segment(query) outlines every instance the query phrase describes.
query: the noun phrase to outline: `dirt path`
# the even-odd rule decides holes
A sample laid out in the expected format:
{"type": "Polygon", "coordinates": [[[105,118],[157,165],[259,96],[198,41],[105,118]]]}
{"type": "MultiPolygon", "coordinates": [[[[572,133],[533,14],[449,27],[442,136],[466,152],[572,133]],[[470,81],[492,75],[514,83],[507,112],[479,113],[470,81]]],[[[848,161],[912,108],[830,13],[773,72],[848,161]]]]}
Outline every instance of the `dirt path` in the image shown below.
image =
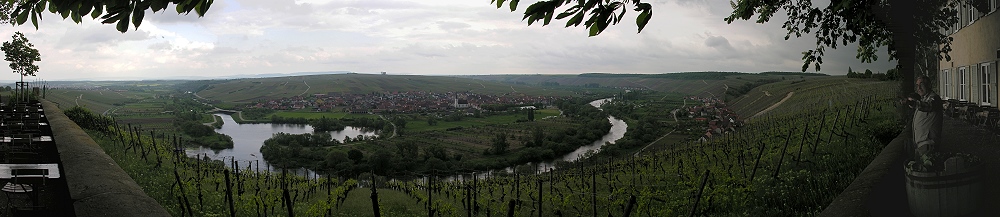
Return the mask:
{"type": "Polygon", "coordinates": [[[794,95],[794,92],[789,92],[783,99],[778,102],[759,112],[747,119],[752,119],[765,113],[779,106],[785,102],[787,100],[794,95]]]}
{"type": "Polygon", "coordinates": [[[390,121],[383,116],[384,115],[379,115],[380,118],[390,123],[393,127],[393,134],[388,138],[392,138],[396,137],[397,133],[396,128],[398,127],[391,121],[390,121]]]}
{"type": "Polygon", "coordinates": [[[676,131],[676,129],[675,129],[670,132],[669,132],[656,140],[655,140],[635,153],[633,156],[637,156],[644,150],[662,139],[676,131]]]}
{"type": "Polygon", "coordinates": [[[311,88],[311,86],[305,81],[302,82],[307,86],[307,89],[298,95],[300,96],[306,94],[311,88]]]}
{"type": "Polygon", "coordinates": [[[203,123],[203,125],[207,126],[211,126],[215,123],[218,122],[218,118],[214,115],[212,115],[212,117],[213,121],[208,123],[203,123]]]}

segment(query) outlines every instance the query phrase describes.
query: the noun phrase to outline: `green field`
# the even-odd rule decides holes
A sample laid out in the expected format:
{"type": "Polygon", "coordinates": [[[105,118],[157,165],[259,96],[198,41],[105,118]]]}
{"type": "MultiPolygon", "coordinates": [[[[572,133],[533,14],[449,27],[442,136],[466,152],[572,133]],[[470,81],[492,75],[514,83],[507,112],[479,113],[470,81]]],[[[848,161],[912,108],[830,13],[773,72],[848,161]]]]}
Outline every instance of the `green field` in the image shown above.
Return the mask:
{"type": "MultiPolygon", "coordinates": [[[[690,214],[716,216],[764,216],[776,214],[810,217],[817,214],[845,188],[897,132],[890,103],[896,83],[845,79],[841,77],[817,79],[757,88],[753,92],[790,90],[797,94],[761,117],[747,122],[748,126],[705,142],[657,142],[637,156],[606,156],[574,164],[560,164],[560,169],[550,173],[534,174],[530,167],[518,167],[518,177],[502,171],[471,182],[436,180],[429,184],[419,179],[400,179],[376,178],[382,216],[428,216],[428,206],[439,216],[465,216],[472,208],[465,205],[465,198],[470,198],[478,209],[473,216],[505,216],[511,209],[515,216],[562,216],[622,215],[627,207],[633,206],[633,216],[674,216],[690,214]]],[[[443,146],[449,155],[466,156],[461,160],[443,161],[447,166],[467,174],[477,170],[461,166],[477,161],[508,161],[510,156],[482,155],[494,133],[503,132],[513,135],[510,140],[514,150],[524,148],[524,137],[535,127],[554,130],[576,126],[572,119],[563,117],[543,119],[532,122],[514,122],[524,114],[512,114],[462,120],[453,123],[464,128],[453,130],[431,130],[450,123],[442,121],[436,126],[421,126],[427,122],[419,116],[408,117],[405,136],[373,143],[382,145],[409,144],[420,148],[410,154],[423,157],[428,152],[424,147],[443,146]]],[[[136,181],[174,215],[181,213],[177,197],[196,198],[198,193],[206,194],[205,207],[194,206],[195,214],[208,216],[225,214],[224,191],[211,188],[220,181],[218,165],[203,181],[193,163],[180,166],[180,177],[185,186],[200,188],[183,192],[173,186],[171,166],[154,168],[155,162],[141,160],[134,152],[125,152],[108,139],[98,140],[136,181]]],[[[306,182],[300,178],[291,185],[292,192],[322,192],[297,198],[293,210],[299,216],[320,216],[328,210],[335,216],[372,216],[371,185],[348,185],[338,181],[329,197],[321,182],[306,182]],[[343,196],[344,204],[337,206],[329,204],[331,197],[343,196]],[[344,186],[361,186],[350,190],[344,186]]],[[[280,207],[280,193],[272,182],[261,181],[278,177],[243,172],[237,185],[262,186],[261,191],[249,191],[236,197],[237,216],[252,216],[260,211],[253,205],[258,200],[271,207],[280,207]]],[[[623,116],[649,117],[671,122],[656,112],[678,105],[670,94],[649,93],[640,99],[626,97],[636,109],[618,109],[623,116]]],[[[379,154],[368,152],[370,146],[357,143],[337,148],[365,150],[366,160],[379,161],[379,154]]],[[[764,99],[737,102],[732,105],[753,112],[764,99]]],[[[418,177],[431,176],[434,170],[416,170],[399,176],[418,177]]],[[[264,210],[269,215],[284,215],[284,209],[264,210]]],[[[559,112],[541,110],[537,119],[559,112]]],[[[362,174],[359,178],[364,183],[372,183],[369,174],[362,174]]],[[[682,135],[671,135],[660,141],[679,139],[682,135]]]]}
{"type": "Polygon", "coordinates": [[[325,112],[303,111],[277,111],[272,114],[280,117],[291,118],[296,118],[317,119],[325,117],[328,118],[342,119],[345,118],[368,118],[377,117],[377,115],[367,114],[358,114],[346,112],[325,112]]]}
{"type": "Polygon", "coordinates": [[[419,91],[442,93],[449,92],[472,92],[486,94],[516,94],[558,96],[567,96],[574,95],[573,91],[558,89],[548,89],[535,86],[519,85],[457,77],[427,76],[352,74],[337,74],[335,75],[317,75],[271,78],[240,79],[208,84],[201,90],[197,92],[199,96],[223,103],[245,103],[263,100],[268,100],[315,94],[340,93],[369,94],[368,93],[419,91]]]}
{"type": "Polygon", "coordinates": [[[778,82],[763,85],[729,103],[732,110],[744,118],[749,118],[780,101],[790,93],[794,92],[784,106],[775,108],[775,113],[782,111],[789,112],[804,107],[819,106],[819,104],[842,103],[857,95],[846,95],[841,93],[855,93],[859,88],[864,89],[872,87],[883,86],[890,88],[896,87],[896,82],[890,81],[881,81],[866,79],[856,79],[839,76],[819,77],[805,79],[797,79],[778,82]]]}
{"type": "MultiPolygon", "coordinates": [[[[489,125],[502,124],[509,124],[514,123],[519,119],[526,119],[526,115],[522,114],[512,114],[510,115],[498,115],[486,116],[481,118],[467,117],[460,121],[438,121],[437,124],[432,126],[427,123],[426,117],[414,120],[408,120],[406,125],[407,131],[416,132],[429,131],[444,130],[449,128],[462,127],[468,127],[489,125]]],[[[558,115],[558,110],[556,110],[555,114],[551,114],[553,111],[547,111],[548,114],[558,115]]],[[[536,115],[536,119],[540,119],[543,115],[536,115]]]]}
{"type": "Polygon", "coordinates": [[[507,83],[538,85],[547,82],[559,83],[559,86],[549,86],[545,88],[567,88],[567,86],[582,86],[588,84],[598,84],[603,87],[618,87],[641,88],[663,92],[677,93],[683,95],[692,95],[702,97],[725,97],[726,88],[740,86],[747,83],[762,79],[786,79],[790,80],[802,78],[809,79],[824,76],[775,75],[743,73],[724,76],[726,79],[711,79],[683,78],[674,76],[646,75],[623,75],[617,76],[613,75],[598,77],[594,77],[578,75],[484,75],[466,76],[471,78],[492,81],[497,81],[507,83]]]}

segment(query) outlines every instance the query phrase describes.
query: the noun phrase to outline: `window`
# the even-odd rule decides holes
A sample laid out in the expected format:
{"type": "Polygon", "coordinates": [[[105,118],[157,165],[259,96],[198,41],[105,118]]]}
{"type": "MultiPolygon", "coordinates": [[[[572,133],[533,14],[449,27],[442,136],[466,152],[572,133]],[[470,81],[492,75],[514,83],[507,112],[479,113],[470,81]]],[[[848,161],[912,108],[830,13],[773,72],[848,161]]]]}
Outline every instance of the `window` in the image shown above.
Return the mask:
{"type": "Polygon", "coordinates": [[[966,100],[966,94],[968,90],[966,84],[967,78],[966,71],[966,67],[963,67],[959,68],[959,83],[958,98],[961,100],[966,100]]]}
{"type": "Polygon", "coordinates": [[[980,98],[983,105],[992,105],[992,98],[991,94],[992,86],[991,77],[989,67],[989,63],[980,64],[980,79],[981,86],[980,90],[981,94],[980,98]]]}
{"type": "Polygon", "coordinates": [[[968,9],[968,24],[970,25],[974,23],[976,19],[976,10],[974,6],[970,4],[971,5],[967,5],[968,9]]]}
{"type": "Polygon", "coordinates": [[[950,89],[950,83],[951,81],[949,71],[948,69],[942,71],[942,76],[943,85],[940,86],[943,87],[941,92],[942,94],[945,98],[949,98],[951,97],[949,89],[950,89]]]}

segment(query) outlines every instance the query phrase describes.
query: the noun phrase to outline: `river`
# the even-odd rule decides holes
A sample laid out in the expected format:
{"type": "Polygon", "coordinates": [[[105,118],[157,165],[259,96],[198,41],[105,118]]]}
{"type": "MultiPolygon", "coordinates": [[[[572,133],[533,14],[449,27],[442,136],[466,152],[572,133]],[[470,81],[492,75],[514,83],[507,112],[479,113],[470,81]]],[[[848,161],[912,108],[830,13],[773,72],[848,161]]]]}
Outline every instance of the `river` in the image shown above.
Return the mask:
{"type": "MultiPolygon", "coordinates": [[[[259,162],[262,169],[267,169],[267,163],[263,158],[259,150],[265,140],[271,137],[271,135],[280,132],[294,134],[313,133],[312,127],[307,125],[275,124],[237,124],[232,117],[226,114],[214,114],[223,118],[224,123],[221,129],[215,131],[231,136],[234,142],[234,148],[217,151],[206,148],[187,148],[187,156],[204,155],[215,160],[222,160],[228,163],[228,159],[232,158],[237,161],[241,168],[246,168],[248,163],[252,163],[255,168],[259,162]]],[[[580,147],[574,151],[552,161],[533,163],[526,164],[541,172],[549,171],[556,168],[556,162],[561,161],[571,162],[579,160],[589,152],[598,152],[604,144],[614,144],[617,140],[622,138],[627,131],[627,123],[610,115],[608,119],[612,126],[608,133],[599,140],[580,147]]],[[[375,132],[365,131],[355,127],[348,127],[341,131],[330,132],[333,138],[341,140],[346,136],[355,137],[359,135],[374,136],[375,132]]],[[[589,104],[599,109],[602,104],[612,100],[609,98],[592,101],[589,104]]],[[[300,169],[293,172],[302,175],[313,175],[313,172],[304,169],[300,169]]],[[[457,175],[446,178],[446,180],[461,180],[463,175],[457,175]]],[[[483,171],[476,176],[484,177],[493,171],[483,171]]],[[[506,172],[512,172],[515,167],[507,167],[506,172]]],[[[277,170],[273,167],[272,172],[277,170]]],[[[261,171],[256,168],[252,170],[261,171]]]]}
{"type": "MultiPolygon", "coordinates": [[[[234,146],[232,149],[214,150],[202,147],[192,148],[187,148],[186,152],[188,156],[193,156],[203,155],[215,160],[222,160],[228,164],[230,159],[235,159],[242,169],[247,168],[249,162],[254,168],[251,170],[260,171],[265,170],[269,167],[259,150],[265,140],[270,138],[274,134],[280,132],[292,134],[296,134],[313,133],[313,128],[308,125],[286,124],[238,124],[229,114],[213,114],[222,117],[224,123],[221,129],[216,129],[216,132],[228,135],[233,138],[234,146]],[[259,161],[259,170],[257,167],[259,161]]],[[[347,126],[344,130],[329,132],[334,139],[341,141],[347,136],[355,139],[358,135],[375,136],[376,132],[363,130],[360,128],[347,126]]],[[[297,174],[304,175],[312,175],[312,172],[304,169],[292,171],[297,174]]],[[[272,171],[280,171],[277,169],[272,167],[272,171]]]]}
{"type": "MultiPolygon", "coordinates": [[[[628,126],[625,122],[610,115],[608,119],[612,126],[608,133],[599,140],[593,142],[587,145],[581,146],[574,151],[554,160],[543,162],[524,164],[535,168],[537,173],[540,173],[556,169],[556,165],[558,161],[573,162],[587,156],[587,152],[599,152],[602,146],[606,144],[613,144],[619,139],[623,138],[628,126]]],[[[601,99],[590,102],[589,104],[600,109],[601,104],[611,101],[611,97],[605,99],[601,99]]],[[[461,180],[472,177],[468,175],[455,175],[444,178],[449,181],[456,180],[461,180]]],[[[483,178],[496,171],[484,171],[475,175],[478,177],[483,178]]],[[[515,167],[509,167],[502,170],[509,172],[513,172],[515,167]]],[[[524,165],[520,165],[522,168],[524,165]]]]}

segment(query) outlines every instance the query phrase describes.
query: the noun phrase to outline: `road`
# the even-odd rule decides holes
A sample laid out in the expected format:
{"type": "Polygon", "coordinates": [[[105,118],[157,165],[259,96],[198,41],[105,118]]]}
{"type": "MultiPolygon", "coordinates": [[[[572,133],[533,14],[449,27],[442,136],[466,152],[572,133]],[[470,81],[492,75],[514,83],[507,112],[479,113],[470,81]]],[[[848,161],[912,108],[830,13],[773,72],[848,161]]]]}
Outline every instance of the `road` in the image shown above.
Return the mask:
{"type": "Polygon", "coordinates": [[[303,83],[307,86],[307,89],[303,91],[303,92],[298,95],[300,96],[306,94],[311,88],[311,87],[304,79],[303,83]]]}
{"type": "Polygon", "coordinates": [[[391,137],[388,138],[393,138],[397,136],[397,126],[391,121],[390,121],[383,116],[384,115],[379,115],[379,117],[388,122],[393,126],[393,133],[391,137]]]}
{"type": "Polygon", "coordinates": [[[664,138],[669,135],[676,131],[676,129],[675,129],[671,131],[650,143],[646,146],[641,149],[634,154],[633,156],[637,156],[643,151],[647,148],[664,138]]]}
{"type": "Polygon", "coordinates": [[[778,102],[759,112],[747,119],[752,119],[765,113],[779,106],[787,100],[794,95],[794,92],[789,92],[783,99],[778,102]]]}

